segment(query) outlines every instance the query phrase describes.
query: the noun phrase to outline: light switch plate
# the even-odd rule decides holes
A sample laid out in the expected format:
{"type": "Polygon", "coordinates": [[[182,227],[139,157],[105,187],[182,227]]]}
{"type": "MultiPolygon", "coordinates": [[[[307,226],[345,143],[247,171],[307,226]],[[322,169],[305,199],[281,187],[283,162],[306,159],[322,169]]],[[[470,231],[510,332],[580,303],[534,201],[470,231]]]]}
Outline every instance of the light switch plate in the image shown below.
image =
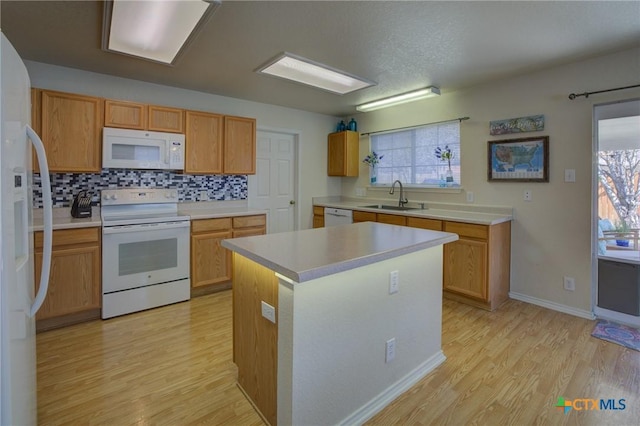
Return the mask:
{"type": "Polygon", "coordinates": [[[576,178],[575,169],[565,169],[565,182],[570,182],[572,183],[576,181],[576,178]]]}

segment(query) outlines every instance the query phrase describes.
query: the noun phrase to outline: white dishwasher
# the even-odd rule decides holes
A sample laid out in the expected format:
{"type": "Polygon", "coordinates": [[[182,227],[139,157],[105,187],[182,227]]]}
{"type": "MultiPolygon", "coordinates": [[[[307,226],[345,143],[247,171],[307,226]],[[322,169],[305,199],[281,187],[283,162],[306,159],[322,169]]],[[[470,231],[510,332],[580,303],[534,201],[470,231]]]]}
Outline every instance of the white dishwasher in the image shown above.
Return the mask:
{"type": "Polygon", "coordinates": [[[324,208],[324,225],[325,227],[349,224],[353,223],[353,219],[352,210],[339,209],[335,208],[324,208]]]}

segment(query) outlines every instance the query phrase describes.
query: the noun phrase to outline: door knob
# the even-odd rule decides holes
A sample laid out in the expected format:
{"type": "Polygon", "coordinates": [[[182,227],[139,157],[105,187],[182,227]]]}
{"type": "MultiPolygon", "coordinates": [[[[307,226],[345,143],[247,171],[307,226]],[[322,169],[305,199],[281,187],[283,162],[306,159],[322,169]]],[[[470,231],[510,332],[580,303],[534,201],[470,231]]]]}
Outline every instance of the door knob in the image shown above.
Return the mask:
{"type": "Polygon", "coordinates": [[[290,200],[289,204],[292,205],[296,204],[295,203],[295,200],[290,200]]]}

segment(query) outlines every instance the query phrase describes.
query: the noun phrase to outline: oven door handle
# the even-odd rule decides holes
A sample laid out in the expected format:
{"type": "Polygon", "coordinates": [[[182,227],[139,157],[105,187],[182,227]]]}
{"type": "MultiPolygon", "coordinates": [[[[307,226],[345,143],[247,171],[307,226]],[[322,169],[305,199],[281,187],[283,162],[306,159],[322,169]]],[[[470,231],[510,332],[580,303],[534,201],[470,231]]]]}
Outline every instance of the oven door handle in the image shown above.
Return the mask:
{"type": "Polygon", "coordinates": [[[102,230],[103,235],[112,234],[117,234],[135,232],[144,232],[158,230],[174,229],[181,228],[190,227],[190,221],[179,221],[177,222],[170,222],[158,223],[127,225],[119,225],[108,227],[103,227],[102,230]]]}

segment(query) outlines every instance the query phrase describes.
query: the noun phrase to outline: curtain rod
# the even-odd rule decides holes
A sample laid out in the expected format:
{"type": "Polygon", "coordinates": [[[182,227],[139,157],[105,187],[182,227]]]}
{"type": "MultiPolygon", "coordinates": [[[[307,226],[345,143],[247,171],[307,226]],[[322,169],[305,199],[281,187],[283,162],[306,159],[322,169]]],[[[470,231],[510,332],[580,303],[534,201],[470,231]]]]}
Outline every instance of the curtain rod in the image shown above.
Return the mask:
{"type": "Polygon", "coordinates": [[[583,96],[588,99],[589,95],[602,93],[614,91],[627,89],[640,87],[640,84],[636,85],[633,85],[629,86],[610,89],[598,91],[581,93],[579,94],[572,93],[567,97],[571,100],[573,100],[577,97],[579,97],[583,96]]]}
{"type": "Polygon", "coordinates": [[[375,134],[401,130],[405,130],[409,129],[416,128],[428,125],[445,123],[450,122],[457,121],[461,122],[469,119],[469,117],[461,117],[455,119],[445,120],[436,122],[426,123],[416,125],[397,128],[382,130],[364,133],[361,134],[361,136],[365,136],[375,134]]]}

